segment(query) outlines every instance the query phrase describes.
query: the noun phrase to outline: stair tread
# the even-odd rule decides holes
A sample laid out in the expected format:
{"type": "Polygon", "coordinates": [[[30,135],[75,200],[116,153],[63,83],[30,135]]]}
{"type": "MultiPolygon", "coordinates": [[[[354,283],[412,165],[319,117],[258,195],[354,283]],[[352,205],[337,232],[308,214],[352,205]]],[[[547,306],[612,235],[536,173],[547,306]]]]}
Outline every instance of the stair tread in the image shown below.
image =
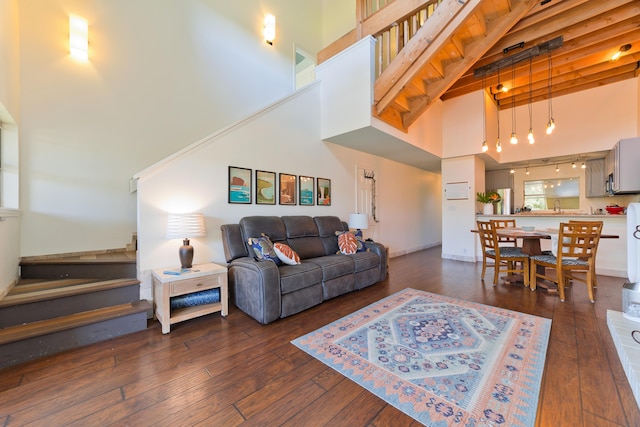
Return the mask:
{"type": "MultiPolygon", "coordinates": [[[[90,292],[99,291],[134,285],[141,283],[136,279],[132,278],[120,278],[122,279],[100,280],[95,280],[87,282],[87,278],[83,280],[84,283],[60,287],[38,289],[36,286],[32,292],[20,292],[14,293],[10,292],[4,299],[0,300],[0,307],[3,307],[40,301],[48,299],[76,295],[90,292]]],[[[18,285],[21,286],[32,286],[30,285],[18,285]]]]}
{"type": "Polygon", "coordinates": [[[5,328],[0,330],[0,345],[47,334],[102,321],[150,310],[152,307],[151,303],[146,300],[142,300],[78,313],[70,315],[5,328]]]}
{"type": "Polygon", "coordinates": [[[8,295],[13,295],[36,291],[40,290],[60,288],[68,286],[83,284],[90,282],[96,282],[96,279],[86,278],[88,279],[58,279],[54,280],[32,279],[21,280],[9,291],[8,295]]]}

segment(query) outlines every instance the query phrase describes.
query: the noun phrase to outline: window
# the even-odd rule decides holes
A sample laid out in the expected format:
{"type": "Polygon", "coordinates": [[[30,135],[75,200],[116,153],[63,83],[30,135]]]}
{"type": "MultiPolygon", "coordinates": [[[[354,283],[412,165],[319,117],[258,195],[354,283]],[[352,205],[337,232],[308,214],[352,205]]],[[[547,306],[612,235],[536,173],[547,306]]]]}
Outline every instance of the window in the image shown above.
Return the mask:
{"type": "Polygon", "coordinates": [[[524,181],[524,206],[529,207],[533,210],[574,209],[579,209],[579,192],[580,184],[578,176],[577,177],[565,178],[541,180],[524,181]]]}

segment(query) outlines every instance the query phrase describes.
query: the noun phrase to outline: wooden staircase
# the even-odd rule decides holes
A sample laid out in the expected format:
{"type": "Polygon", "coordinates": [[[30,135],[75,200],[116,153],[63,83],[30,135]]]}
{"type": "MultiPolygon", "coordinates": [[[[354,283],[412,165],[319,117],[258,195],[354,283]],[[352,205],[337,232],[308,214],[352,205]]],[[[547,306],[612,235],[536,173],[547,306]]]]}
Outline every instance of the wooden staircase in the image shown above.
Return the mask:
{"type": "Polygon", "coordinates": [[[140,300],[140,283],[136,278],[135,257],[112,255],[107,257],[85,256],[65,257],[40,260],[28,260],[21,262],[21,280],[0,303],[0,369],[17,364],[63,351],[146,329],[148,319],[152,311],[152,304],[145,300],[140,300]]]}

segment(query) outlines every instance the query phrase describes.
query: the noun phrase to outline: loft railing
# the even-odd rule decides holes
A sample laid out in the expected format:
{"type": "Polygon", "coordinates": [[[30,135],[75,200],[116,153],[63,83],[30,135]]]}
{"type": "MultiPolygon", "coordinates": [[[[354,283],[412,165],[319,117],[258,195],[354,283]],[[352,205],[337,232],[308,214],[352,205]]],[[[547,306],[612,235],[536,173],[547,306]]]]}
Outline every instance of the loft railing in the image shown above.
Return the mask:
{"type": "Polygon", "coordinates": [[[438,5],[444,0],[356,0],[356,28],[319,52],[317,62],[321,63],[363,38],[369,36],[376,38],[376,77],[382,74],[387,67],[426,21],[432,16],[438,5]]]}

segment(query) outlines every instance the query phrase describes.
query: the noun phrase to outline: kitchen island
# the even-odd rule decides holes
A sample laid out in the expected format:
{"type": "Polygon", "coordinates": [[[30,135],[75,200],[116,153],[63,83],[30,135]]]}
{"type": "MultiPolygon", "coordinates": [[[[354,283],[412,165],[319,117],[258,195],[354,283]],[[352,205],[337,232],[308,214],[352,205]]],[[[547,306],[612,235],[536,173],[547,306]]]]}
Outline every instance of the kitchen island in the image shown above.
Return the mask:
{"type": "MultiPolygon", "coordinates": [[[[596,262],[596,270],[598,274],[616,277],[627,278],[627,256],[626,215],[595,215],[576,213],[532,213],[528,212],[510,215],[489,215],[477,214],[477,219],[483,221],[494,219],[515,219],[518,227],[525,226],[533,226],[537,229],[558,229],[560,222],[579,221],[603,221],[602,233],[620,236],[616,239],[600,239],[596,262]]],[[[551,240],[542,239],[541,244],[542,250],[551,250],[551,240]]],[[[476,247],[480,250],[479,241],[476,247]]]]}

